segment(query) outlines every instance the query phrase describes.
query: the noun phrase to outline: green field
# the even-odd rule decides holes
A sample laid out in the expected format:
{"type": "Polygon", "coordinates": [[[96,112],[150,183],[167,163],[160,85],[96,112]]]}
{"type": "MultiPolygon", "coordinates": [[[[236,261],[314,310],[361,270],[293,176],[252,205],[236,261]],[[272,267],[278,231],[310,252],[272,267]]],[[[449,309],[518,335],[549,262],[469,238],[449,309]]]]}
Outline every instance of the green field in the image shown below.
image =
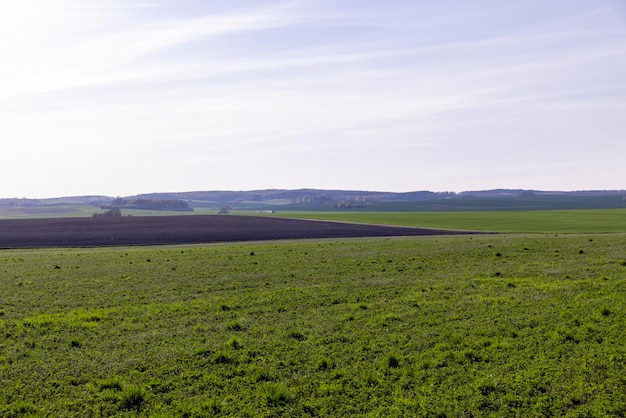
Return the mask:
{"type": "Polygon", "coordinates": [[[104,211],[94,206],[83,204],[60,204],[56,205],[52,205],[27,207],[14,207],[0,206],[0,219],[12,219],[35,218],[71,217],[88,217],[92,216],[94,212],[102,212],[104,211]]]}
{"type": "MultiPolygon", "coordinates": [[[[591,233],[626,232],[626,209],[529,210],[474,211],[462,212],[389,212],[327,211],[285,211],[276,206],[274,214],[260,214],[252,210],[231,210],[230,215],[274,216],[369,223],[434,228],[516,233],[591,233]]],[[[38,207],[0,207],[0,219],[67,217],[90,217],[96,212],[104,212],[100,208],[82,204],[58,204],[38,207]]],[[[122,210],[123,216],[184,216],[217,214],[218,209],[206,207],[196,207],[193,212],[158,211],[150,210],[122,210]]]]}
{"type": "Polygon", "coordinates": [[[451,229],[518,233],[522,232],[531,233],[591,233],[626,232],[626,209],[601,209],[597,210],[510,211],[478,212],[330,212],[278,212],[275,216],[367,223],[451,229]]]}
{"type": "MultiPolygon", "coordinates": [[[[56,205],[50,205],[35,207],[0,207],[0,219],[52,218],[92,217],[96,213],[104,213],[105,209],[85,204],[58,204],[56,205]]],[[[216,214],[218,210],[213,210],[200,208],[192,212],[170,211],[145,210],[137,209],[122,209],[123,216],[179,216],[216,214]]]]}
{"type": "Polygon", "coordinates": [[[626,407],[626,234],[518,234],[264,243],[237,245],[87,249],[5,250],[0,253],[0,416],[240,416],[415,416],[464,417],[625,416],[626,407]]]}

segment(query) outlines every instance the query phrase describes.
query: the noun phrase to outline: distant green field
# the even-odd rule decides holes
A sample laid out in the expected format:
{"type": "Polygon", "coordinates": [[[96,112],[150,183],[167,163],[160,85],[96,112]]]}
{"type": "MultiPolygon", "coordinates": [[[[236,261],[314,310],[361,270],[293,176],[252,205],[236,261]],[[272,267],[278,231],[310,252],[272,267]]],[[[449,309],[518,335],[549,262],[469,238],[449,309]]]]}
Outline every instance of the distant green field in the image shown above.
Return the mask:
{"type": "Polygon", "coordinates": [[[88,217],[92,216],[94,212],[103,212],[98,208],[90,205],[82,204],[60,204],[58,205],[48,205],[37,207],[12,207],[0,206],[0,219],[42,218],[63,217],[88,217]]]}
{"type": "MultiPolygon", "coordinates": [[[[489,197],[465,196],[461,198],[449,198],[428,200],[406,201],[374,201],[360,207],[353,207],[347,210],[358,212],[458,212],[481,211],[507,211],[595,209],[626,209],[626,192],[613,192],[605,195],[594,193],[578,195],[574,193],[539,193],[522,196],[515,194],[508,196],[489,197]]],[[[327,202],[323,204],[313,202],[305,203],[293,203],[286,200],[273,202],[281,204],[271,206],[282,211],[298,211],[331,212],[337,210],[334,202],[327,202]]],[[[243,204],[235,203],[229,204],[240,209],[252,209],[271,208],[268,201],[256,201],[243,204]]]]}
{"type": "Polygon", "coordinates": [[[309,241],[238,245],[84,249],[0,250],[0,417],[172,416],[287,417],[307,416],[506,417],[591,417],[626,416],[626,234],[575,235],[499,235],[309,241]]]}
{"type": "Polygon", "coordinates": [[[626,232],[626,209],[600,209],[594,210],[522,211],[472,212],[378,212],[374,213],[362,212],[278,212],[275,216],[368,223],[421,227],[519,233],[523,232],[536,233],[597,233],[626,232]]]}
{"type": "MultiPolygon", "coordinates": [[[[276,216],[327,220],[435,228],[518,233],[597,233],[626,232],[626,209],[591,209],[579,210],[511,211],[431,212],[374,212],[338,211],[285,211],[276,206],[274,214],[264,214],[251,210],[231,210],[230,215],[276,216]]],[[[17,208],[0,207],[0,219],[70,217],[90,217],[96,212],[104,212],[104,210],[90,205],[60,204],[29,208],[25,207],[17,208]]],[[[193,212],[141,210],[122,210],[123,216],[164,216],[168,215],[183,216],[217,214],[218,209],[206,207],[196,207],[193,212]]]]}
{"type": "MultiPolygon", "coordinates": [[[[36,207],[0,207],[0,219],[48,218],[87,217],[91,217],[95,213],[102,213],[106,210],[95,206],[83,204],[58,204],[56,205],[47,205],[36,207]]],[[[198,208],[192,212],[170,211],[143,210],[137,209],[122,209],[123,216],[166,216],[170,215],[175,216],[195,215],[204,214],[216,214],[218,210],[213,210],[206,208],[198,208]]]]}

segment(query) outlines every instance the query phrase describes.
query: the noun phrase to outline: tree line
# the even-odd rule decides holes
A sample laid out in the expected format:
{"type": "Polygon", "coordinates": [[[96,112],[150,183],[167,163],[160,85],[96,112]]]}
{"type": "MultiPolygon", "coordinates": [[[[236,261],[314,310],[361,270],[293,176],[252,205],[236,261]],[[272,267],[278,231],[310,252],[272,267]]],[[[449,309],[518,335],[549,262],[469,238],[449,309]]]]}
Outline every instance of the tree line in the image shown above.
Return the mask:
{"type": "Polygon", "coordinates": [[[161,210],[162,211],[193,211],[188,202],[184,200],[176,199],[152,199],[130,198],[121,198],[119,197],[112,200],[110,206],[105,208],[106,209],[112,208],[127,209],[161,210]]]}

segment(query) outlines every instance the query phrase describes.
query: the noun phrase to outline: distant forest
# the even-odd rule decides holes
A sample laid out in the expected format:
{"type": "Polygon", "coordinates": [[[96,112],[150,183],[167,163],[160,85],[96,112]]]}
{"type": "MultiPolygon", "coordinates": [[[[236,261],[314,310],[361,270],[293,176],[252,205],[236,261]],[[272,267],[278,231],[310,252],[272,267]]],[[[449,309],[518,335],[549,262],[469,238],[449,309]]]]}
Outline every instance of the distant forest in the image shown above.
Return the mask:
{"type": "Polygon", "coordinates": [[[519,210],[589,209],[612,208],[626,208],[626,190],[574,191],[545,191],[514,189],[500,189],[480,191],[452,192],[442,192],[420,191],[395,193],[387,192],[343,190],[304,189],[292,190],[268,189],[251,191],[208,191],[144,194],[137,197],[146,198],[160,198],[185,199],[195,208],[216,207],[226,204],[233,210],[244,209],[251,210],[278,209],[282,211],[299,210],[327,211],[338,210],[375,211],[436,211],[519,210]]]}
{"type": "Polygon", "coordinates": [[[165,199],[153,198],[149,199],[139,198],[121,198],[119,197],[112,200],[110,206],[102,208],[110,209],[114,208],[123,209],[139,209],[165,211],[193,211],[193,208],[190,207],[187,201],[178,199],[165,199]]]}

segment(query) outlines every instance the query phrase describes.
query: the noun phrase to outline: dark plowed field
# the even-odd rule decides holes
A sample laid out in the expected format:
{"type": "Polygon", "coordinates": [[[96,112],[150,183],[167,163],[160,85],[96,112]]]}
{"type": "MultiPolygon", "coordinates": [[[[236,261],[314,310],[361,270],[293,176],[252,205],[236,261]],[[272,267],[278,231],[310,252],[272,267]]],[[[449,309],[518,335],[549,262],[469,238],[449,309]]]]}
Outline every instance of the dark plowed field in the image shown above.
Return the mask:
{"type": "Polygon", "coordinates": [[[327,238],[436,235],[467,233],[461,232],[414,228],[289,219],[247,216],[199,216],[134,217],[118,218],[75,218],[0,220],[0,248],[61,247],[83,247],[131,245],[181,244],[313,238],[327,238]]]}

